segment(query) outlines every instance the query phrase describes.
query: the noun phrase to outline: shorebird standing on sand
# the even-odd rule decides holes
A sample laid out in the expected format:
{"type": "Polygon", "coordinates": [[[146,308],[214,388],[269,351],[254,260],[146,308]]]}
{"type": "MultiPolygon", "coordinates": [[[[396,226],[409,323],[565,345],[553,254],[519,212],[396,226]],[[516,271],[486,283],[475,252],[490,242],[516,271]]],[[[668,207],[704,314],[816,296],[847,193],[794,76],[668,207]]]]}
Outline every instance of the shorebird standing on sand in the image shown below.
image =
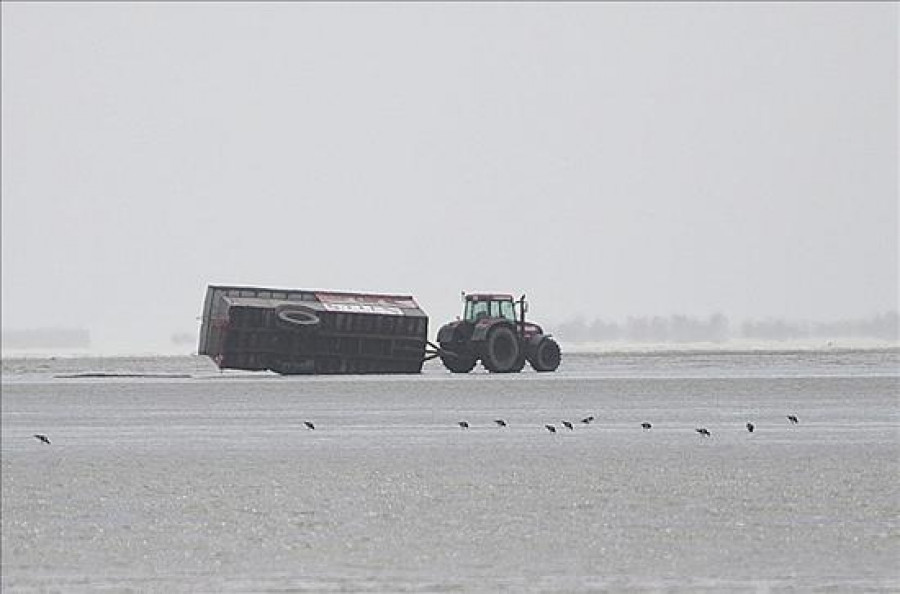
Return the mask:
{"type": "Polygon", "coordinates": [[[799,422],[798,417],[795,415],[788,415],[787,418],[791,423],[792,424],[798,424],[799,422]]]}
{"type": "Polygon", "coordinates": [[[699,428],[695,429],[695,431],[700,434],[706,437],[710,437],[712,435],[711,434],[708,429],[704,428],[699,428]]]}
{"type": "Polygon", "coordinates": [[[652,424],[648,422],[645,422],[641,423],[641,425],[644,430],[648,430],[652,428],[652,424]]]}

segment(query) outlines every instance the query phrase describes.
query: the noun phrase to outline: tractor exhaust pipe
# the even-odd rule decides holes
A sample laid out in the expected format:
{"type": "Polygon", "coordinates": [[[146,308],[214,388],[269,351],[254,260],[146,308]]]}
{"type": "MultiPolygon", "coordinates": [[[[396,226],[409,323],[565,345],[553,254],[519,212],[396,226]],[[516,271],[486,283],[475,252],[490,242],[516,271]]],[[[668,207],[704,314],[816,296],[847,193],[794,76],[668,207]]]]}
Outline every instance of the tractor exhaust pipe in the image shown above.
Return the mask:
{"type": "Polygon", "coordinates": [[[518,326],[518,332],[520,337],[524,337],[525,315],[525,295],[523,293],[518,301],[519,305],[519,310],[520,318],[518,326]]]}

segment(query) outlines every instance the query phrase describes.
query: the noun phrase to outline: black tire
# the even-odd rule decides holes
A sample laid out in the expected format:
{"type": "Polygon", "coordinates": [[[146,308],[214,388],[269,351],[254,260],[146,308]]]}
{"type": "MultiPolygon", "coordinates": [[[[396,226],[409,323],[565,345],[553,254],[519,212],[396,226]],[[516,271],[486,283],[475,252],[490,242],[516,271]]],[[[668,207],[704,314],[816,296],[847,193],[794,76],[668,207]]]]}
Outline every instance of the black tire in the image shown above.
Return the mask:
{"type": "Polygon", "coordinates": [[[561,361],[561,352],[558,343],[549,337],[546,337],[540,340],[529,357],[529,362],[534,370],[538,372],[548,372],[555,371],[558,367],[561,361]]]}
{"type": "Polygon", "coordinates": [[[474,356],[462,354],[452,351],[447,351],[443,349],[440,355],[441,361],[448,370],[454,373],[469,373],[474,367],[476,363],[476,359],[474,356]]]}
{"type": "Polygon", "coordinates": [[[518,336],[512,328],[505,326],[497,326],[490,330],[484,348],[484,353],[482,357],[482,362],[487,370],[494,373],[507,373],[520,371],[525,362],[518,336]]]}
{"type": "Polygon", "coordinates": [[[318,327],[321,322],[320,319],[314,311],[308,308],[293,306],[284,306],[276,309],[276,316],[278,324],[283,328],[290,330],[307,332],[318,327]]]}

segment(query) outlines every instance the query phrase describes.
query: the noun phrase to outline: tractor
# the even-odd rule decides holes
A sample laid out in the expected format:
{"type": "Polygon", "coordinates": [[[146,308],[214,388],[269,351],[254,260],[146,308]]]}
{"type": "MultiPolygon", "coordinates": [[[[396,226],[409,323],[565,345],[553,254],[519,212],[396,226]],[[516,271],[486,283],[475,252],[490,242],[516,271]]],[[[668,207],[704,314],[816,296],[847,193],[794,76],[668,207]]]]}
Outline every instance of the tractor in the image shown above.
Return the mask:
{"type": "Polygon", "coordinates": [[[525,314],[528,309],[524,294],[517,300],[506,294],[464,294],[464,313],[462,317],[443,326],[438,332],[437,339],[439,346],[437,352],[446,368],[455,373],[469,373],[479,360],[488,371],[495,373],[514,373],[523,370],[526,359],[535,371],[542,372],[556,371],[560,363],[561,353],[559,345],[536,324],[525,321],[525,314]]]}

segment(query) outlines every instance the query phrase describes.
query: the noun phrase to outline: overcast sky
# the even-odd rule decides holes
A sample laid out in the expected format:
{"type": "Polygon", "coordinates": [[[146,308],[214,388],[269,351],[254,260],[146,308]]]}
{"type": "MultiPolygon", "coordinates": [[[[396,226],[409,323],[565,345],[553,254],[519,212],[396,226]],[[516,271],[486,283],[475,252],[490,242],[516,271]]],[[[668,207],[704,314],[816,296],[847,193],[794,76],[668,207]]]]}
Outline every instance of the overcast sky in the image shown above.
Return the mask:
{"type": "Polygon", "coordinates": [[[898,308],[898,4],[686,4],[538,3],[458,4],[2,3],[2,322],[4,328],[88,327],[96,343],[132,347],[165,343],[173,332],[195,332],[206,286],[211,283],[412,293],[431,316],[431,331],[460,311],[459,291],[499,290],[530,295],[533,318],[548,323],[573,317],[723,313],[735,320],[772,316],[816,320],[866,316],[898,308]]]}

